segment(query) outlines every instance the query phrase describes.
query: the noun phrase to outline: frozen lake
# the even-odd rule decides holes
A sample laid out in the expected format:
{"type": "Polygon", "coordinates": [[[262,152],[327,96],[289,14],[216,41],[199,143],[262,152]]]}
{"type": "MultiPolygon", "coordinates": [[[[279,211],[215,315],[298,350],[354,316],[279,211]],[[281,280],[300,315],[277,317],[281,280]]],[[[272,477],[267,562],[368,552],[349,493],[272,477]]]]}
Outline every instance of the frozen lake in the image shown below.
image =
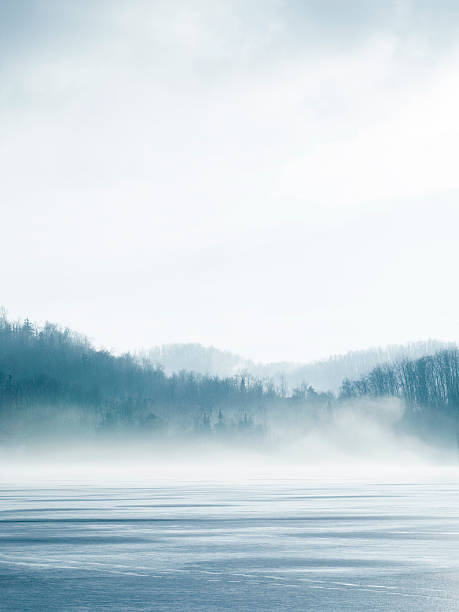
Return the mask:
{"type": "Polygon", "coordinates": [[[0,606],[2,610],[181,610],[345,610],[438,611],[459,610],[459,485],[453,470],[447,475],[392,482],[387,479],[330,479],[325,483],[316,478],[249,479],[243,483],[164,480],[151,483],[102,486],[79,486],[63,483],[30,488],[3,487],[1,491],[0,536],[0,606]]]}

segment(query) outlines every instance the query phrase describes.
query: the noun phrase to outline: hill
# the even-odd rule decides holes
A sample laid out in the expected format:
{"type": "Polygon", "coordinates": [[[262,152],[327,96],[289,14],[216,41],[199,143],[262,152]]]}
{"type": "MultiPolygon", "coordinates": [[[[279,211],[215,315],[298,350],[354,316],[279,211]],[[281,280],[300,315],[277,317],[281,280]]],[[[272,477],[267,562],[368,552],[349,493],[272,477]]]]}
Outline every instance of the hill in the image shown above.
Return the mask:
{"type": "Polygon", "coordinates": [[[448,348],[455,348],[456,345],[433,340],[423,342],[416,342],[403,345],[392,345],[382,348],[371,348],[366,350],[354,351],[341,355],[336,355],[324,360],[308,363],[277,362],[271,363],[258,363],[230,352],[211,347],[205,347],[198,343],[180,344],[171,344],[154,347],[141,355],[156,365],[160,365],[168,375],[184,370],[215,376],[232,376],[245,373],[262,378],[270,378],[279,387],[286,386],[290,391],[304,383],[322,392],[337,392],[343,380],[347,378],[359,378],[381,364],[407,358],[415,359],[448,348]]]}
{"type": "Polygon", "coordinates": [[[290,408],[299,403],[310,408],[329,403],[330,397],[325,394],[321,395],[308,388],[298,389],[293,403],[277,391],[272,383],[250,376],[219,377],[182,371],[168,376],[162,369],[128,354],[117,356],[103,350],[96,350],[84,336],[48,323],[40,327],[27,320],[23,322],[11,322],[4,315],[0,319],[0,442],[15,436],[31,437],[38,435],[59,436],[69,433],[84,436],[102,433],[125,432],[149,435],[189,434],[210,432],[242,435],[260,433],[268,427],[270,414],[279,413],[287,423],[290,408]]]}

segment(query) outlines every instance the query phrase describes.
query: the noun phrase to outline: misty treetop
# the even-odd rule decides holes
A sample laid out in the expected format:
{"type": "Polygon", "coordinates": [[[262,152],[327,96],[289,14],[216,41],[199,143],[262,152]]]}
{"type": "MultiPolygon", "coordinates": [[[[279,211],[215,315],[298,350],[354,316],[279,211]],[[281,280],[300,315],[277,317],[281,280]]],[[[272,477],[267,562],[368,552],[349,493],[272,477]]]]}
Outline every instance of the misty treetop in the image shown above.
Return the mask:
{"type": "Polygon", "coordinates": [[[405,407],[404,422],[424,436],[433,437],[454,438],[459,435],[459,349],[453,348],[415,359],[404,359],[376,367],[367,375],[357,380],[352,381],[348,379],[343,382],[340,392],[340,400],[364,399],[365,397],[382,398],[396,397],[403,401],[405,407]]]}

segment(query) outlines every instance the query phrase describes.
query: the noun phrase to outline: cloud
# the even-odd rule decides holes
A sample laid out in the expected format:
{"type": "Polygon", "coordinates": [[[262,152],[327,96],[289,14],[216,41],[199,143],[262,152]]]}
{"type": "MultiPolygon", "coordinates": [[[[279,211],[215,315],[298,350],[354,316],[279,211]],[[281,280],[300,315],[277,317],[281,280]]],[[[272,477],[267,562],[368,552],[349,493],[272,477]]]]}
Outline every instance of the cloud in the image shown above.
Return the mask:
{"type": "MultiPolygon", "coordinates": [[[[433,196],[459,189],[459,181],[456,170],[455,160],[458,154],[459,130],[456,114],[459,98],[458,59],[456,54],[446,69],[438,72],[429,84],[429,89],[421,90],[416,87],[400,96],[399,91],[387,91],[382,104],[377,94],[370,95],[368,91],[359,99],[371,107],[373,115],[372,121],[362,122],[353,133],[344,135],[335,132],[336,136],[314,144],[311,150],[284,163],[279,184],[278,197],[289,197],[306,200],[326,206],[355,205],[376,201],[390,203],[405,198],[433,196]],[[392,107],[387,113],[387,105],[392,107]]],[[[349,94],[343,91],[343,105],[350,104],[349,94]]]]}
{"type": "MultiPolygon", "coordinates": [[[[433,302],[416,303],[417,316],[374,329],[374,319],[392,309],[390,290],[394,285],[404,294],[402,270],[420,244],[412,234],[414,199],[422,199],[423,213],[416,218],[422,238],[434,227],[431,253],[420,252],[421,261],[452,277],[454,257],[444,258],[444,247],[436,232],[440,211],[447,228],[454,227],[458,216],[450,202],[459,187],[454,166],[457,137],[457,6],[453,3],[352,1],[196,1],[77,2],[25,1],[2,4],[2,86],[0,97],[2,188],[2,221],[9,230],[1,239],[2,258],[15,263],[3,276],[4,301],[12,313],[59,320],[87,332],[103,343],[121,348],[172,341],[193,340],[208,342],[261,358],[304,358],[380,342],[402,342],[407,331],[419,337],[455,329],[454,313],[448,312],[443,328],[430,312],[433,302]],[[378,226],[368,216],[370,210],[392,240],[390,253],[385,255],[378,226]],[[380,286],[371,280],[372,269],[381,276],[380,286]]],[[[412,310],[421,289],[407,293],[404,308],[412,310]]]]}

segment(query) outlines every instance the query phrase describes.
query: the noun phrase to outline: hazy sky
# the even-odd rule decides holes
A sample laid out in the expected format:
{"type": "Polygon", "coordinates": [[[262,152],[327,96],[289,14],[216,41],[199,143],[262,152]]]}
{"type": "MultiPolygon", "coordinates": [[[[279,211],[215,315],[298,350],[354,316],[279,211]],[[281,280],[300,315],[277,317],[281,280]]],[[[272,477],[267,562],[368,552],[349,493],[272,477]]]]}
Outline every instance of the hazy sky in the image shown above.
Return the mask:
{"type": "Polygon", "coordinates": [[[12,316],[55,321],[85,333],[98,345],[121,351],[170,342],[196,341],[229,349],[259,360],[307,360],[366,346],[429,338],[459,340],[459,2],[455,0],[163,0],[0,0],[0,142],[1,302],[12,316]]]}

